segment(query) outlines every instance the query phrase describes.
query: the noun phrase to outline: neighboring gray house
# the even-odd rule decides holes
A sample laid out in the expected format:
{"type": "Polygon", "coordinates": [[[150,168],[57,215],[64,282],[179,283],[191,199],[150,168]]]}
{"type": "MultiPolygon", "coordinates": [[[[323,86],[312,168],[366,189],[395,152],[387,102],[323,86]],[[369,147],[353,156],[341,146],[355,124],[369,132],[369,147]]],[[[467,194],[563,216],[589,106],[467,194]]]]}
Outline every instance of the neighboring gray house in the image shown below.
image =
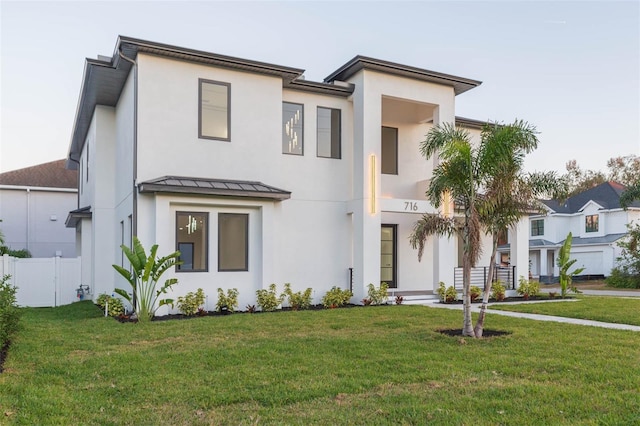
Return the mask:
{"type": "Polygon", "coordinates": [[[625,211],[620,206],[620,197],[626,188],[617,182],[606,182],[569,198],[563,203],[553,200],[544,200],[547,210],[547,214],[530,216],[530,233],[529,254],[531,275],[538,277],[543,281],[547,281],[559,275],[556,263],[557,253],[570,231],[573,235],[571,257],[577,260],[574,267],[585,267],[582,275],[593,276],[608,276],[621,252],[616,243],[627,234],[626,225],[635,220],[640,220],[640,202],[636,201],[625,211]]]}
{"type": "Polygon", "coordinates": [[[65,160],[59,160],[7,172],[0,174],[0,230],[4,235],[6,245],[13,250],[26,249],[35,257],[76,257],[75,230],[65,227],[65,220],[69,211],[77,208],[77,171],[65,169],[65,160]]]}

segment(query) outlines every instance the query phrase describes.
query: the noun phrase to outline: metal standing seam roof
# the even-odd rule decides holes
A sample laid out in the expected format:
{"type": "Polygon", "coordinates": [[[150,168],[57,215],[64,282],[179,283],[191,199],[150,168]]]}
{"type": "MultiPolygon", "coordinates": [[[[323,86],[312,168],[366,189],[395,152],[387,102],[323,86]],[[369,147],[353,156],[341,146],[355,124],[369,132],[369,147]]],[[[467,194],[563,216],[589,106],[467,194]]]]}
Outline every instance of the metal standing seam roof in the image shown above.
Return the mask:
{"type": "Polygon", "coordinates": [[[143,182],[138,185],[139,189],[141,193],[171,193],[201,195],[237,197],[268,199],[278,201],[289,199],[292,192],[284,190],[256,181],[249,181],[217,179],[169,176],[165,176],[159,178],[143,182]]]}
{"type": "Polygon", "coordinates": [[[75,228],[80,219],[85,218],[92,218],[91,206],[87,206],[70,211],[65,222],[65,226],[68,228],[75,228]]]}

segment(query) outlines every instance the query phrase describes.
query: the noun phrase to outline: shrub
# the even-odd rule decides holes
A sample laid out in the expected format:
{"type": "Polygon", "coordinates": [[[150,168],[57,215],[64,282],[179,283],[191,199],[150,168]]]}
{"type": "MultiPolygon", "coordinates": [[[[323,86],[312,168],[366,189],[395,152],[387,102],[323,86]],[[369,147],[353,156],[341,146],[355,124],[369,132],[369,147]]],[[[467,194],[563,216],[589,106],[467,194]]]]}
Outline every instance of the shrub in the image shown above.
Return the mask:
{"type": "Polygon", "coordinates": [[[159,280],[165,271],[177,264],[182,264],[179,260],[180,252],[176,251],[161,258],[156,258],[158,244],[153,245],[148,256],[138,238],[134,236],[132,249],[121,244],[121,249],[131,264],[131,270],[126,269],[119,265],[112,265],[114,269],[124,277],[132,288],[132,295],[122,289],[116,288],[115,291],[132,305],[139,322],[149,322],[153,317],[157,309],[164,305],[173,305],[173,299],[159,299],[160,295],[165,293],[179,281],[175,278],[167,279],[160,289],[155,290],[159,280]]]}
{"type": "Polygon", "coordinates": [[[482,295],[482,290],[477,286],[472,286],[474,285],[470,286],[470,297],[471,301],[473,301],[480,297],[481,293],[482,295]]]}
{"type": "Polygon", "coordinates": [[[526,279],[522,276],[520,276],[518,290],[517,288],[517,293],[521,295],[526,299],[530,297],[538,295],[540,290],[540,283],[536,281],[526,279]]]}
{"type": "Polygon", "coordinates": [[[457,300],[457,292],[454,286],[449,286],[447,289],[445,283],[441,281],[438,288],[437,293],[439,296],[441,301],[445,303],[449,303],[453,302],[457,300]]]}
{"type": "Polygon", "coordinates": [[[606,285],[610,287],[619,288],[623,288],[640,289],[640,275],[633,275],[626,272],[621,268],[617,267],[611,270],[611,275],[605,279],[606,285]]]}
{"type": "Polygon", "coordinates": [[[228,289],[226,295],[221,288],[218,288],[218,300],[216,306],[216,310],[219,312],[223,312],[223,311],[231,313],[238,309],[238,297],[239,293],[236,288],[228,289]]]}
{"type": "Polygon", "coordinates": [[[495,281],[492,286],[491,297],[496,300],[500,301],[504,300],[506,293],[506,289],[502,281],[495,281]]]}
{"type": "Polygon", "coordinates": [[[205,300],[205,295],[203,289],[198,288],[196,293],[190,292],[183,296],[178,297],[177,302],[178,308],[184,315],[189,316],[193,316],[198,314],[199,308],[204,304],[205,300]]]}
{"type": "Polygon", "coordinates": [[[96,305],[100,307],[104,311],[106,306],[107,311],[107,315],[113,317],[117,317],[125,314],[125,309],[121,299],[111,296],[105,293],[106,294],[100,294],[96,300],[96,305]]]}
{"type": "Polygon", "coordinates": [[[404,300],[403,296],[399,295],[398,294],[395,298],[395,301],[396,305],[400,305],[402,304],[404,300]]]}
{"type": "Polygon", "coordinates": [[[20,309],[18,308],[16,298],[17,288],[9,283],[10,275],[4,275],[0,280],[0,350],[9,342],[13,334],[18,330],[21,313],[20,309]]]}
{"type": "Polygon", "coordinates": [[[254,305],[248,304],[246,307],[246,311],[249,313],[255,313],[256,311],[256,306],[254,305]]]}
{"type": "Polygon", "coordinates": [[[343,290],[336,286],[333,286],[325,295],[322,299],[322,303],[324,307],[329,308],[334,308],[346,305],[354,295],[350,290],[343,290]]]}
{"type": "Polygon", "coordinates": [[[387,295],[388,286],[386,282],[382,282],[377,290],[371,282],[368,286],[368,296],[367,298],[371,300],[371,304],[376,305],[382,305],[388,303],[388,293],[387,295]]]}
{"type": "Polygon", "coordinates": [[[276,284],[272,283],[267,289],[261,289],[256,291],[257,297],[257,304],[262,311],[273,311],[277,309],[281,304],[283,300],[282,295],[278,297],[276,290],[276,284]]]}
{"type": "Polygon", "coordinates": [[[32,255],[29,250],[25,249],[18,249],[14,250],[6,246],[0,246],[0,255],[2,255],[6,254],[9,256],[17,258],[30,258],[33,256],[32,255]]]}
{"type": "Polygon", "coordinates": [[[310,307],[312,300],[312,288],[308,288],[303,292],[296,292],[294,293],[291,289],[290,283],[285,283],[284,287],[284,291],[280,298],[287,298],[289,304],[293,310],[298,310],[307,309],[310,307]]]}

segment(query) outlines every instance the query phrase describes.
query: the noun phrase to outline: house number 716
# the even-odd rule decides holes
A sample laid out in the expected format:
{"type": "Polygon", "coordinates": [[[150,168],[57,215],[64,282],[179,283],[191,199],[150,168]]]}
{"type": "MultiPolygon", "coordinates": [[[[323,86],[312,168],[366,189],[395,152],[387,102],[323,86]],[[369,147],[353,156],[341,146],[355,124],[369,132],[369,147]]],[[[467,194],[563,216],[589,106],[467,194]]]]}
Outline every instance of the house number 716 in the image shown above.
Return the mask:
{"type": "Polygon", "coordinates": [[[407,211],[416,211],[418,210],[418,206],[416,202],[404,202],[405,207],[404,210],[407,211]]]}

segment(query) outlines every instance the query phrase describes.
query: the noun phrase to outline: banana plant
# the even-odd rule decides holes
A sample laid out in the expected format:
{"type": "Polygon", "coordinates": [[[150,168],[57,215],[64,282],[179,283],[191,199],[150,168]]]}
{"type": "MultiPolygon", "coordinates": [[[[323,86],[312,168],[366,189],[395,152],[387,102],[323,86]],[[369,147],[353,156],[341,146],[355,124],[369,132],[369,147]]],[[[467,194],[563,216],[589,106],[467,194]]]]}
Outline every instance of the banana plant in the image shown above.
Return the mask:
{"type": "Polygon", "coordinates": [[[166,294],[170,288],[179,281],[175,278],[167,279],[161,287],[156,290],[160,278],[170,267],[183,263],[179,260],[180,252],[176,251],[166,256],[156,258],[158,244],[152,246],[148,256],[137,237],[133,237],[133,250],[124,245],[119,246],[131,264],[131,271],[118,265],[112,265],[114,269],[128,281],[132,289],[132,294],[123,289],[117,288],[114,291],[130,303],[133,307],[139,322],[148,322],[153,318],[158,308],[165,305],[173,305],[174,300],[169,298],[159,299],[162,294],[166,294]]]}
{"type": "Polygon", "coordinates": [[[571,231],[568,235],[559,251],[557,261],[557,265],[559,268],[559,278],[561,289],[561,296],[565,298],[569,290],[573,291],[575,293],[579,293],[578,289],[574,286],[571,285],[573,276],[578,275],[586,269],[584,267],[569,271],[569,270],[577,260],[575,259],[570,259],[570,253],[572,242],[572,234],[571,231]]]}

